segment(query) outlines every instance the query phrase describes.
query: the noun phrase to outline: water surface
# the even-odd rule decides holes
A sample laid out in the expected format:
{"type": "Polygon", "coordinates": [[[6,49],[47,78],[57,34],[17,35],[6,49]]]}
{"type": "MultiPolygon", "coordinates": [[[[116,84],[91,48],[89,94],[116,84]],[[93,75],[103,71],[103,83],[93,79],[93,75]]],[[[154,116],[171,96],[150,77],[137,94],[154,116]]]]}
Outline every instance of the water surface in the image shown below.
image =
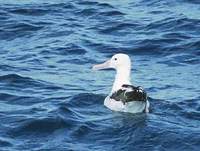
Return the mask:
{"type": "Polygon", "coordinates": [[[47,1],[41,0],[20,1],[16,0],[0,1],[0,121],[0,151],[23,150],[51,150],[64,151],[68,150],[79,151],[114,151],[126,150],[163,151],[167,150],[174,151],[198,151],[200,147],[200,38],[200,8],[199,1],[190,0],[151,0],[147,1],[143,0],[105,1],[87,0],[77,1],[51,0],[47,1]],[[143,86],[148,93],[151,106],[151,114],[132,114],[113,112],[103,106],[103,101],[106,96],[110,92],[115,72],[111,71],[93,72],[91,66],[107,59],[116,53],[127,53],[131,58],[133,64],[131,77],[133,84],[143,86]]]}

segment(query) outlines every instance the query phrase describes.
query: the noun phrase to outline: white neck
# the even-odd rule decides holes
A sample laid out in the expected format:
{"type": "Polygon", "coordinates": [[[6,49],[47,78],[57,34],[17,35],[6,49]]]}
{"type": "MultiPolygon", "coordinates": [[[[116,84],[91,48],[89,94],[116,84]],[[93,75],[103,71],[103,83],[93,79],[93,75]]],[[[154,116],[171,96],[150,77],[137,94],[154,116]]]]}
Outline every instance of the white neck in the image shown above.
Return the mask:
{"type": "Polygon", "coordinates": [[[130,74],[131,70],[130,67],[120,67],[122,68],[118,68],[117,71],[115,78],[114,84],[113,85],[112,90],[111,94],[112,93],[120,89],[123,84],[131,84],[130,79],[130,74]]]}

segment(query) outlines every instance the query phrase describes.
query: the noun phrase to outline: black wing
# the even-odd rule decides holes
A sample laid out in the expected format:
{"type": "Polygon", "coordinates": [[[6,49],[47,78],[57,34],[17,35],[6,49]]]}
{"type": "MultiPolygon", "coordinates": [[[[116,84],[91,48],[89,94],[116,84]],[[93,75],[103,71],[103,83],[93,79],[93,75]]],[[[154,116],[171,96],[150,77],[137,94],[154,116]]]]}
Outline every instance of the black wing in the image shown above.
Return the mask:
{"type": "Polygon", "coordinates": [[[136,87],[131,85],[122,85],[122,89],[120,89],[112,94],[110,97],[110,98],[115,100],[118,101],[122,101],[124,104],[128,102],[137,101],[147,101],[147,95],[143,88],[139,86],[140,87],[136,87]]]}

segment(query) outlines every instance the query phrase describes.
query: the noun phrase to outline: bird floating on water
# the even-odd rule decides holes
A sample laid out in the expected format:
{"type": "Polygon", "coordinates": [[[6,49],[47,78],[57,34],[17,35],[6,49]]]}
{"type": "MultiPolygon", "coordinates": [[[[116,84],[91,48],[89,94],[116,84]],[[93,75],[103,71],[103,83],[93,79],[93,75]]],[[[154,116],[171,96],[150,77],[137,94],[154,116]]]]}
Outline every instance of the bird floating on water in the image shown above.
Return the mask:
{"type": "Polygon", "coordinates": [[[104,105],[110,109],[116,111],[127,112],[132,113],[149,112],[149,106],[150,106],[149,102],[147,98],[147,94],[146,93],[142,87],[136,87],[132,85],[130,81],[131,67],[131,62],[129,56],[125,54],[115,54],[112,58],[105,62],[101,64],[98,64],[93,66],[93,70],[98,70],[110,68],[114,68],[116,70],[116,74],[114,82],[111,93],[106,97],[104,101],[104,105]]]}

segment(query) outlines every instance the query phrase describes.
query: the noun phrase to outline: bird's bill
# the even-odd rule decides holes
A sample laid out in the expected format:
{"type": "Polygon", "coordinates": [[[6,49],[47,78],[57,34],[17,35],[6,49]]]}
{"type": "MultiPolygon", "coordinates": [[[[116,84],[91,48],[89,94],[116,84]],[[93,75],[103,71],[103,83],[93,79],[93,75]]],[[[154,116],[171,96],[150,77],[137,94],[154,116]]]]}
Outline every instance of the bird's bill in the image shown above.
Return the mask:
{"type": "Polygon", "coordinates": [[[92,68],[94,70],[100,70],[104,69],[111,68],[110,65],[110,60],[107,61],[101,64],[94,65],[92,68]]]}

